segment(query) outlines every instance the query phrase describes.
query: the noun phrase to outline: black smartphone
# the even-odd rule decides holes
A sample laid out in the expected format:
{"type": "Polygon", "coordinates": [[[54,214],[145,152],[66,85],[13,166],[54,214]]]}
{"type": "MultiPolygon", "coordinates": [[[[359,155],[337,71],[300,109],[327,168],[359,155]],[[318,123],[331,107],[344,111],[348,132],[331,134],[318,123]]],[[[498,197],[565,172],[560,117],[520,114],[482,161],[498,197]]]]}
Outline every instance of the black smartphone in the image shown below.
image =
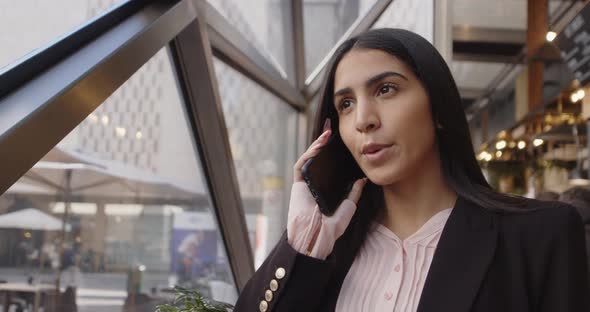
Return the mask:
{"type": "Polygon", "coordinates": [[[320,150],[316,156],[308,160],[302,167],[302,176],[315,199],[322,213],[329,216],[333,214],[341,203],[346,197],[351,189],[355,181],[364,177],[364,174],[343,142],[336,134],[332,134],[327,143],[320,150]]]}

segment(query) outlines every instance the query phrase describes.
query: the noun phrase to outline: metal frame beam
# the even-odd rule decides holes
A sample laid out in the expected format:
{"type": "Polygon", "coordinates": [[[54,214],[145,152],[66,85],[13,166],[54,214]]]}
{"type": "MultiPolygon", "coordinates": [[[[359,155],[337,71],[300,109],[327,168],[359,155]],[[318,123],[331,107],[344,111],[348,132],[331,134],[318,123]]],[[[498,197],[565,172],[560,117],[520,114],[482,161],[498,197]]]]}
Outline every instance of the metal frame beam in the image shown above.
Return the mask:
{"type": "Polygon", "coordinates": [[[113,8],[102,16],[91,22],[91,26],[84,27],[68,36],[62,39],[57,43],[40,50],[22,62],[10,66],[0,73],[0,98],[36,76],[41,72],[59,62],[62,58],[95,39],[114,25],[122,21],[147,5],[150,1],[127,1],[113,8]]]}
{"type": "Polygon", "coordinates": [[[292,32],[294,52],[295,74],[295,80],[297,89],[303,92],[305,89],[305,78],[306,73],[305,58],[304,24],[303,7],[303,0],[291,0],[292,26],[292,32]]]}
{"type": "MultiPolygon", "coordinates": [[[[226,246],[235,282],[241,290],[254,272],[253,254],[250,247],[244,213],[224,118],[221,101],[218,90],[213,62],[213,57],[208,35],[207,26],[201,14],[198,18],[179,34],[172,44],[172,49],[178,75],[191,120],[210,194],[216,210],[217,217],[226,246]]],[[[195,0],[198,5],[203,5],[195,0]]]]}
{"type": "Polygon", "coordinates": [[[484,54],[477,53],[470,53],[454,52],[452,57],[453,61],[463,61],[476,62],[499,63],[510,63],[514,62],[517,56],[515,55],[511,56],[511,55],[484,54]]]}
{"type": "Polygon", "coordinates": [[[204,5],[205,16],[208,29],[208,36],[215,56],[216,56],[285,101],[298,110],[303,110],[306,105],[305,99],[299,90],[290,83],[287,78],[280,74],[270,62],[245,38],[219,13],[210,4],[206,3],[204,5]]]}
{"type": "Polygon", "coordinates": [[[377,0],[364,16],[358,18],[324,58],[307,78],[305,82],[305,95],[308,100],[314,97],[316,93],[320,90],[327,65],[334,54],[338,46],[343,42],[354,36],[366,31],[369,30],[387,8],[391,4],[393,0],[377,0]]]}
{"type": "Polygon", "coordinates": [[[481,94],[485,92],[485,90],[484,89],[468,88],[459,88],[459,92],[461,96],[461,98],[466,99],[473,99],[478,98],[481,94]]]}
{"type": "MultiPolygon", "coordinates": [[[[47,62],[47,54],[40,53],[12,68],[11,71],[31,71],[30,64],[36,64],[40,67],[33,79],[11,90],[7,90],[7,95],[0,100],[0,164],[11,164],[3,168],[0,180],[0,194],[11,186],[82,121],[158,51],[170,41],[196,17],[196,12],[188,5],[188,1],[163,1],[146,6],[135,13],[130,12],[122,22],[112,21],[102,21],[113,27],[99,30],[104,32],[95,37],[94,22],[71,35],[79,36],[80,32],[88,34],[87,43],[71,52],[66,49],[61,49],[62,54],[54,57],[62,60],[47,68],[42,68],[47,62]]],[[[72,38],[67,36],[63,41],[56,43],[58,46],[72,38]]]]}
{"type": "Polygon", "coordinates": [[[489,43],[509,43],[522,45],[526,44],[526,30],[510,29],[489,28],[483,27],[476,27],[461,25],[456,25],[452,27],[453,37],[453,41],[489,43]]]}

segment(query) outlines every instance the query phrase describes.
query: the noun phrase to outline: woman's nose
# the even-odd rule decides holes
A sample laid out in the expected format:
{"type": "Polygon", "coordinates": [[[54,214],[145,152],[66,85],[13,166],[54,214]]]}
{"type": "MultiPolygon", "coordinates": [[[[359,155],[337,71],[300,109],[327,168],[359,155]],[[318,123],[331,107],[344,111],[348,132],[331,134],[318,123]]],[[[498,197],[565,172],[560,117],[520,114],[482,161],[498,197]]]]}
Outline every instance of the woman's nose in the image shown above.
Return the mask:
{"type": "Polygon", "coordinates": [[[358,103],[356,113],[355,119],[355,123],[356,129],[360,132],[365,132],[372,131],[380,127],[380,120],[377,112],[375,109],[374,104],[369,101],[363,101],[362,103],[358,103]]]}

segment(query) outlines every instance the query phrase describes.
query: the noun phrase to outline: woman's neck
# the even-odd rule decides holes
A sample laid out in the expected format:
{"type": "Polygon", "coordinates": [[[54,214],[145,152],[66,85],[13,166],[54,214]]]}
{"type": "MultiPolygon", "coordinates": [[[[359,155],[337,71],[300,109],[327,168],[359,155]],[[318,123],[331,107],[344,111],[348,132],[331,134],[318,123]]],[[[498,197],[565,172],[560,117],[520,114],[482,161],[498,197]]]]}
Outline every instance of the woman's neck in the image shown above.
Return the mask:
{"type": "Polygon", "coordinates": [[[440,211],[453,207],[457,198],[457,194],[449,187],[444,178],[439,158],[436,156],[422,163],[419,170],[414,171],[410,176],[391,185],[383,186],[385,212],[380,221],[380,222],[403,240],[417,231],[433,216],[440,211]]]}

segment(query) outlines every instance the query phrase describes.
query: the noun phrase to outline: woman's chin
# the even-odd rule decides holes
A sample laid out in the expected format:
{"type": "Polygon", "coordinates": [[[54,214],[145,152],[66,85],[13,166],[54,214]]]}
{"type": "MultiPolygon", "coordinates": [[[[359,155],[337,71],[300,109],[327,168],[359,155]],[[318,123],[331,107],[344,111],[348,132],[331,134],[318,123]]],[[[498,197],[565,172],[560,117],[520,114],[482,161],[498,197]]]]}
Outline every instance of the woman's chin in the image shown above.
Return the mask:
{"type": "Polygon", "coordinates": [[[375,172],[373,173],[368,173],[367,176],[370,182],[374,184],[379,186],[383,186],[390,185],[394,183],[398,180],[395,175],[387,174],[383,174],[383,172],[379,173],[375,172]]]}

